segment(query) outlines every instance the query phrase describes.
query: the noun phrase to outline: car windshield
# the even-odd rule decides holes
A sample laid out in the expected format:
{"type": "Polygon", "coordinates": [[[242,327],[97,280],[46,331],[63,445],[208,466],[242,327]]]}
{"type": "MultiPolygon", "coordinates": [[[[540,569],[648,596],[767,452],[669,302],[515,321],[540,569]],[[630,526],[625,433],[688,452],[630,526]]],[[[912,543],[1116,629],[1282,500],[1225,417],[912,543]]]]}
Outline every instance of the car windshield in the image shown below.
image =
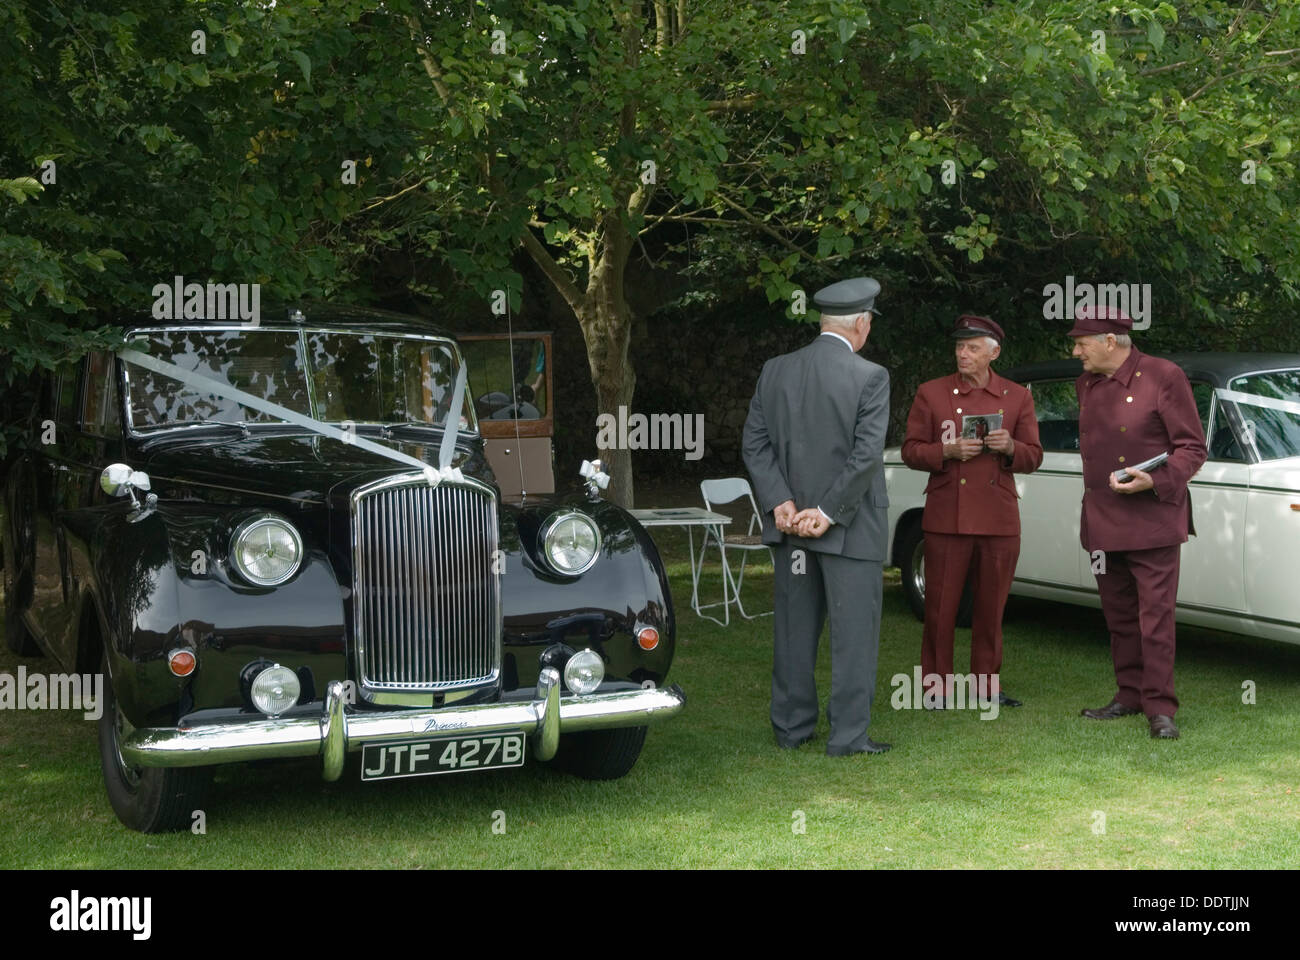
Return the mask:
{"type": "MultiPolygon", "coordinates": [[[[444,424],[451,403],[457,360],[453,347],[447,341],[408,336],[300,329],[208,329],[145,331],[132,340],[130,348],[317,420],[358,424],[444,424]]],[[[199,422],[246,423],[285,422],[272,414],[251,408],[216,391],[135,366],[130,366],[128,403],[132,427],[141,431],[199,422]]],[[[467,391],[458,420],[462,430],[474,424],[467,391]]]]}
{"type": "Polygon", "coordinates": [[[1245,375],[1231,379],[1227,391],[1221,391],[1221,399],[1226,403],[1235,404],[1241,418],[1241,429],[1248,441],[1252,439],[1262,460],[1271,460],[1300,456],[1300,371],[1295,369],[1245,375]]]}

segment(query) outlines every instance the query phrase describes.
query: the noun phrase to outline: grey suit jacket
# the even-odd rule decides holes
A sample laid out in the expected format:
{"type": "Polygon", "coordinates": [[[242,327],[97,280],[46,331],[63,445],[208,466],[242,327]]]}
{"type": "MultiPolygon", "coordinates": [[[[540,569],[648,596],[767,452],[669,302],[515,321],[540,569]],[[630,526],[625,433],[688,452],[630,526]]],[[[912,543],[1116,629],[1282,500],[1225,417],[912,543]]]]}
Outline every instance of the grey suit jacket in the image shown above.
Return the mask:
{"type": "Polygon", "coordinates": [[[889,412],[889,376],[884,367],[863,359],[836,337],[820,336],[803,348],[767,361],[761,372],[743,432],[743,456],[763,515],[762,540],[768,544],[780,544],[786,535],[776,529],[772,510],[780,503],[792,499],[798,509],[820,506],[834,522],[820,539],[789,536],[790,542],[814,551],[883,562],[887,559],[887,497],[883,467],[883,452],[889,412]]]}

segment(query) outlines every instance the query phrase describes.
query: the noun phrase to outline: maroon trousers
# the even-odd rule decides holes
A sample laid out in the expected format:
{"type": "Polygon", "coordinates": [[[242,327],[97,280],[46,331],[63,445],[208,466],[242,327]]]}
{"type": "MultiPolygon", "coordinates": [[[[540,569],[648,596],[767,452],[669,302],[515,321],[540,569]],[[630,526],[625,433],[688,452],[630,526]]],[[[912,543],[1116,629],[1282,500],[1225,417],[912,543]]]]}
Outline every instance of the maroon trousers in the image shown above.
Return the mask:
{"type": "Polygon", "coordinates": [[[1002,663],[1002,620],[1020,549],[1020,535],[1003,536],[927,533],[925,535],[925,621],[922,640],[922,669],[925,678],[934,673],[944,678],[946,696],[952,692],[952,683],[947,679],[953,674],[954,632],[958,609],[967,578],[970,573],[973,595],[971,654],[971,673],[989,675],[989,689],[993,695],[1001,690],[996,678],[1002,663]]]}
{"type": "Polygon", "coordinates": [[[1127,707],[1141,710],[1149,717],[1157,715],[1173,716],[1179,704],[1174,689],[1175,629],[1175,607],[1178,583],[1181,543],[1157,548],[1104,553],[1105,572],[1095,574],[1111,639],[1111,650],[1118,690],[1114,698],[1127,707]]]}

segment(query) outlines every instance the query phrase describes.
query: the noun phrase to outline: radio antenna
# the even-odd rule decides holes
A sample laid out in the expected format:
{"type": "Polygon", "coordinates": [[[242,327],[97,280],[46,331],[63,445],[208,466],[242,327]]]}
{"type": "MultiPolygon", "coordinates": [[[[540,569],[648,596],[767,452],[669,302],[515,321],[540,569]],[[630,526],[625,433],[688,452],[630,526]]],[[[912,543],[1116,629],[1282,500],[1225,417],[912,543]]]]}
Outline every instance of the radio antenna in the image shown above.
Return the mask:
{"type": "Polygon", "coordinates": [[[512,408],[516,437],[516,451],[519,473],[521,505],[526,499],[526,492],[525,487],[519,418],[521,412],[518,397],[518,385],[515,381],[516,364],[515,345],[513,334],[512,312],[507,291],[506,303],[508,330],[512,408]]]}

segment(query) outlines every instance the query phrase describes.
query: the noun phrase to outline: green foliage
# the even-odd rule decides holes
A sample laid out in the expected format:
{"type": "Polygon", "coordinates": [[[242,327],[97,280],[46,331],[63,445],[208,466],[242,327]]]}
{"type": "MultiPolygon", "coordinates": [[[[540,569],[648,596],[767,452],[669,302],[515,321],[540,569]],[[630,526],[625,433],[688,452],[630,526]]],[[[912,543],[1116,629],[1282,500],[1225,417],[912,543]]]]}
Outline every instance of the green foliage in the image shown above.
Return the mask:
{"type": "MultiPolygon", "coordinates": [[[[1287,3],[1242,9],[1230,4],[1185,4],[1181,19],[1168,3],[1109,13],[1085,3],[994,5],[950,2],[925,14],[925,23],[886,4],[855,54],[865,81],[837,116],[802,146],[819,158],[804,169],[826,171],[811,193],[826,197],[815,255],[825,259],[844,224],[857,240],[853,258],[840,271],[897,265],[895,296],[1008,307],[1033,323],[1042,286],[1066,275],[1155,284],[1159,307],[1151,335],[1185,346],[1269,319],[1294,304],[1299,277],[1296,218],[1284,215],[1300,201],[1288,138],[1296,118],[1300,12],[1287,3]],[[905,56],[890,56],[886,48],[901,34],[909,36],[905,56]],[[1258,183],[1241,182],[1243,160],[1258,164],[1258,183]],[[956,183],[940,182],[943,161],[955,162],[956,183]],[[1095,29],[1105,33],[1105,54],[1093,51],[1095,29]],[[906,289],[928,274],[928,291],[906,289]]],[[[797,106],[791,114],[803,123],[813,112],[797,106]]],[[[827,275],[800,265],[814,283],[827,275]]],[[[791,184],[786,204],[801,202],[791,184]]],[[[782,293],[768,276],[769,293],[782,293]]]]}
{"type": "MultiPolygon", "coordinates": [[[[1153,284],[1157,308],[1146,344],[1157,346],[1294,346],[1299,194],[1292,151],[1300,109],[1300,5],[1199,0],[1108,8],[1083,0],[1007,3],[955,0],[920,11],[902,0],[734,0],[682,6],[616,2],[288,0],[272,5],[246,0],[44,4],[23,0],[0,7],[0,66],[9,108],[0,136],[0,386],[85,349],[103,326],[150,308],[152,284],[175,276],[264,284],[264,295],[379,299],[383,274],[436,301],[448,291],[430,279],[433,265],[449,265],[479,297],[503,288],[519,310],[523,286],[516,254],[527,233],[544,245],[550,283],[622,299],[622,266],[651,249],[690,280],[678,304],[710,305],[748,286],[789,310],[797,293],[855,272],[884,279],[890,321],[875,333],[906,364],[911,348],[961,309],[995,313],[1030,353],[1060,352],[1060,331],[1041,319],[1042,286],[1064,279],[1153,284]],[[356,184],[342,181],[344,162],[355,161],[356,184]],[[617,281],[597,270],[610,251],[617,281]]],[[[614,328],[590,341],[595,356],[618,348],[614,328]]]]}
{"type": "Polygon", "coordinates": [[[8,4],[0,13],[0,61],[13,114],[0,131],[0,156],[7,179],[0,181],[0,344],[2,380],[9,383],[35,366],[49,367],[91,340],[46,337],[43,325],[55,321],[81,332],[149,310],[153,284],[180,274],[200,280],[261,283],[265,296],[333,295],[349,281],[348,250],[327,242],[329,230],[372,200],[375,189],[401,174],[403,96],[366,73],[365,30],[342,16],[324,17],[322,4],[217,3],[198,8],[180,0],[120,4],[109,14],[92,4],[8,4]],[[357,185],[341,183],[341,163],[357,162],[357,185]],[[205,31],[205,54],[194,53],[194,30],[205,31]]]}
{"type": "MultiPolygon", "coordinates": [[[[0,386],[8,412],[31,408],[21,389],[28,375],[108,341],[110,327],[149,312],[152,286],[180,274],[198,281],[260,283],[265,297],[333,296],[348,285],[353,249],[331,241],[331,231],[373,199],[375,188],[399,177],[406,148],[403,93],[365,70],[372,50],[355,8],[326,17],[321,3],[212,3],[197,7],[183,0],[137,1],[112,5],[16,3],[0,7],[0,69],[9,108],[0,136],[0,227],[0,386]],[[357,185],[341,183],[341,163],[357,162],[357,185]],[[198,54],[195,30],[203,30],[204,52],[198,54]]],[[[0,453],[15,431],[15,413],[0,434],[0,453]]]]}

